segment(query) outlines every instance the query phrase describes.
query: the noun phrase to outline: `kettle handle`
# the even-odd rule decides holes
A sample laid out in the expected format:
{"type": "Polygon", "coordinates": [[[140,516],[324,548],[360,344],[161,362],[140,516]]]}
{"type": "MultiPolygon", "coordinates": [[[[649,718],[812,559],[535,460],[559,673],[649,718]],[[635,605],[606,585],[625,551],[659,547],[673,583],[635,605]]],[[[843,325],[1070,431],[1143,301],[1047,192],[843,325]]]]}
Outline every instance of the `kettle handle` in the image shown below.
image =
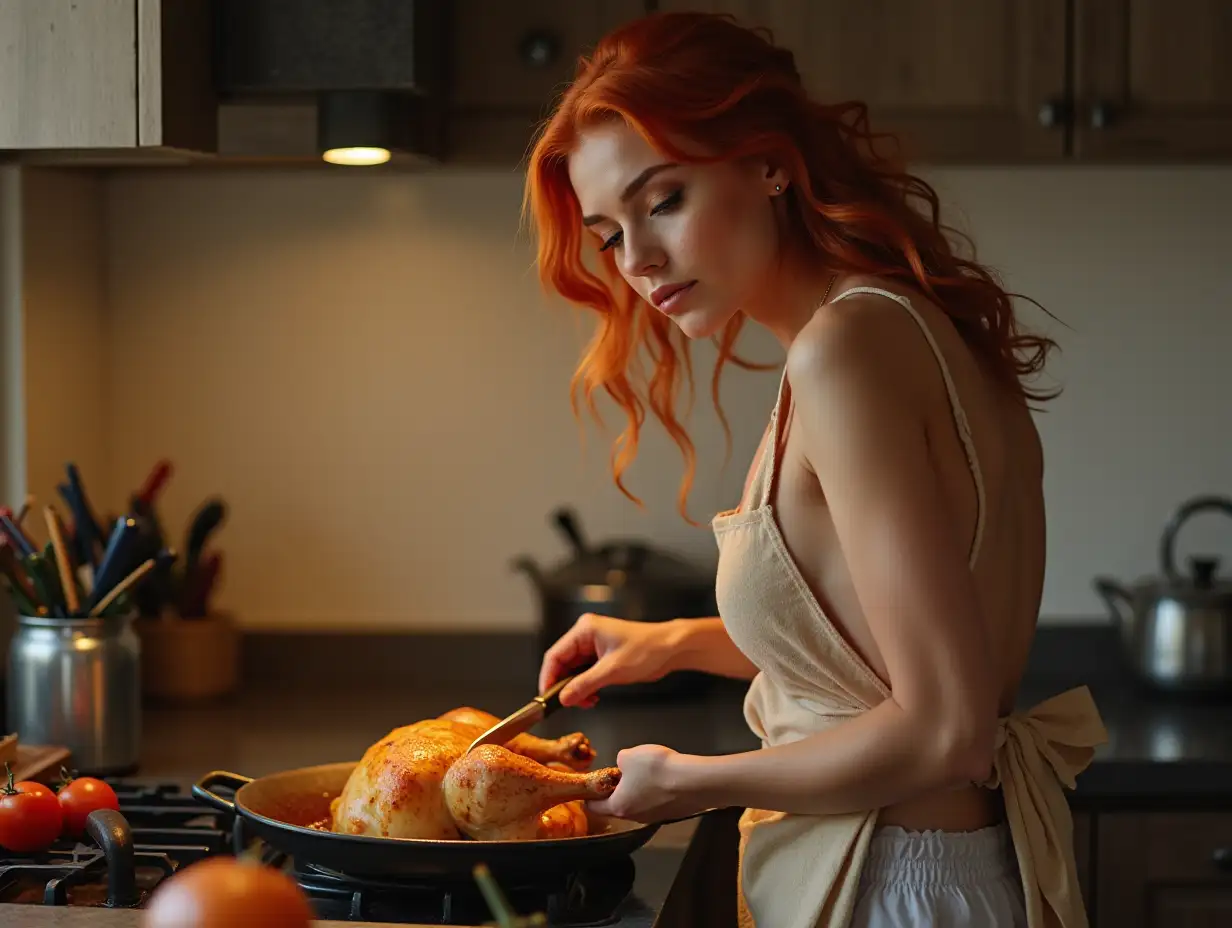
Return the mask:
{"type": "Polygon", "coordinates": [[[1200,512],[1211,510],[1219,510],[1232,517],[1232,499],[1210,495],[1203,495],[1191,499],[1182,504],[1173,515],[1166,527],[1160,542],[1160,556],[1162,572],[1171,584],[1179,584],[1184,582],[1176,570],[1174,552],[1176,537],[1184,523],[1200,512]]]}
{"type": "Polygon", "coordinates": [[[1096,577],[1093,582],[1095,590],[1104,601],[1117,625],[1124,631],[1128,633],[1134,621],[1134,600],[1130,593],[1124,587],[1107,577],[1096,577]]]}

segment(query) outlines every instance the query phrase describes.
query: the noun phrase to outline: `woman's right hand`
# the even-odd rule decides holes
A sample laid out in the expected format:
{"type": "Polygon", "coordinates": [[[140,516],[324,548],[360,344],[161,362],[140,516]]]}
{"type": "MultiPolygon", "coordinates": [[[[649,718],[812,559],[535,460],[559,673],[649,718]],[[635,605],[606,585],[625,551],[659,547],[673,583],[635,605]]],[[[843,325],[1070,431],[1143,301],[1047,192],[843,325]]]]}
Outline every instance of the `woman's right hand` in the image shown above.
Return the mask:
{"type": "Polygon", "coordinates": [[[576,677],[560,694],[561,705],[589,708],[595,704],[599,690],[609,685],[651,682],[660,679],[672,669],[672,659],[676,650],[674,642],[676,624],[672,622],[650,623],[638,622],[585,613],[544,654],[539,677],[539,692],[543,692],[574,669],[594,661],[593,665],[576,677]]]}

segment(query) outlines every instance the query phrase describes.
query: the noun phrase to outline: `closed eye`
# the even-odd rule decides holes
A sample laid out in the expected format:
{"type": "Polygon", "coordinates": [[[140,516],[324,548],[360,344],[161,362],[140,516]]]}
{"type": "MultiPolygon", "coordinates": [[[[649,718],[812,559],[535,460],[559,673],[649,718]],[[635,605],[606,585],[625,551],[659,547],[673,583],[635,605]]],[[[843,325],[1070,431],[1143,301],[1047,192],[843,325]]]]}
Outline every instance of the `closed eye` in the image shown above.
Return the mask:
{"type": "Polygon", "coordinates": [[[667,212],[679,205],[682,199],[682,190],[678,189],[668,196],[657,202],[651,207],[651,214],[655,215],[667,212]]]}
{"type": "MultiPolygon", "coordinates": [[[[682,200],[682,189],[677,190],[655,203],[649,212],[653,216],[669,212],[680,204],[682,200]]],[[[599,249],[602,252],[619,245],[622,239],[622,232],[617,232],[603,241],[599,249]]]]}

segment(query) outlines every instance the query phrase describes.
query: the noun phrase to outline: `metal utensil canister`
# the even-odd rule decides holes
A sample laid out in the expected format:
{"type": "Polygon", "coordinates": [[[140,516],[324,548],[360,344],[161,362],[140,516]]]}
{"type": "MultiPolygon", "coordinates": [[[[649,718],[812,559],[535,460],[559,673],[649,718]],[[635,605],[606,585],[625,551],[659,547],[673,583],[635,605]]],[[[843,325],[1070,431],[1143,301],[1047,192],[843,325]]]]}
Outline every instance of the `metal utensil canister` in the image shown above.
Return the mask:
{"type": "Polygon", "coordinates": [[[51,618],[19,615],[7,658],[6,703],[7,729],[16,732],[22,744],[64,745],[71,751],[71,766],[82,774],[119,775],[133,772],[138,765],[141,734],[140,641],[133,628],[133,615],[87,618],[51,618]]]}

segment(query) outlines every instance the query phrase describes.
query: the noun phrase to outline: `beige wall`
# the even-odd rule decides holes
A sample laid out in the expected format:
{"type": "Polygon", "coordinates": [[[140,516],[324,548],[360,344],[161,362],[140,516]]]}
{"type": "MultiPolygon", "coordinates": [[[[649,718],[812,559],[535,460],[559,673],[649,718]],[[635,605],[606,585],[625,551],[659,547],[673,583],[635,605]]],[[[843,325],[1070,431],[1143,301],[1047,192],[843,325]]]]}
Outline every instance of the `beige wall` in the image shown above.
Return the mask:
{"type": "MultiPolygon", "coordinates": [[[[119,506],[157,457],[169,455],[178,467],[164,504],[164,520],[178,536],[191,509],[209,492],[225,494],[233,515],[219,538],[229,559],[220,599],[252,626],[523,628],[534,622],[535,603],[525,580],[506,566],[518,552],[553,560],[565,551],[546,519],[560,501],[575,504],[590,535],[639,534],[711,562],[715,546],[707,530],[686,526],[673,511],[680,464],[673,445],[652,429],[631,482],[649,506],[637,511],[607,483],[607,439],[590,428],[584,450],[567,404],[567,382],[585,333],[565,306],[541,296],[518,224],[520,185],[513,174],[193,174],[169,171],[113,177],[105,183],[106,365],[90,403],[104,402],[109,455],[86,480],[108,480],[107,504],[119,506]]],[[[1051,554],[1044,612],[1051,619],[1102,613],[1089,588],[1095,572],[1131,575],[1154,570],[1158,532],[1174,505],[1193,492],[1231,492],[1232,280],[1226,262],[1232,170],[955,170],[931,175],[978,233],[983,257],[1000,267],[1009,284],[1038,298],[1071,327],[1052,330],[1066,349],[1056,368],[1068,392],[1040,422],[1048,446],[1051,554]]],[[[729,371],[723,396],[736,432],[733,461],[722,470],[722,434],[705,398],[710,346],[698,346],[699,399],[693,425],[703,459],[691,510],[697,519],[733,501],[774,393],[775,375],[729,371]]],[[[1230,553],[1232,529],[1211,519],[1197,520],[1182,549],[1208,542],[1230,553]]],[[[754,333],[746,349],[761,359],[776,359],[773,342],[754,333]]]]}
{"type": "Polygon", "coordinates": [[[23,324],[25,346],[26,488],[38,501],[26,524],[41,542],[49,538],[41,506],[52,501],[63,519],[71,517],[67,506],[55,490],[66,478],[65,464],[71,460],[79,467],[87,496],[96,510],[103,506],[110,487],[109,448],[108,346],[102,180],[91,173],[65,170],[27,170],[23,171],[23,282],[23,324]]]}
{"type": "Polygon", "coordinates": [[[0,164],[0,353],[0,485],[0,496],[8,506],[25,493],[26,473],[25,399],[24,378],[25,341],[23,319],[23,172],[16,164],[0,164]]]}

